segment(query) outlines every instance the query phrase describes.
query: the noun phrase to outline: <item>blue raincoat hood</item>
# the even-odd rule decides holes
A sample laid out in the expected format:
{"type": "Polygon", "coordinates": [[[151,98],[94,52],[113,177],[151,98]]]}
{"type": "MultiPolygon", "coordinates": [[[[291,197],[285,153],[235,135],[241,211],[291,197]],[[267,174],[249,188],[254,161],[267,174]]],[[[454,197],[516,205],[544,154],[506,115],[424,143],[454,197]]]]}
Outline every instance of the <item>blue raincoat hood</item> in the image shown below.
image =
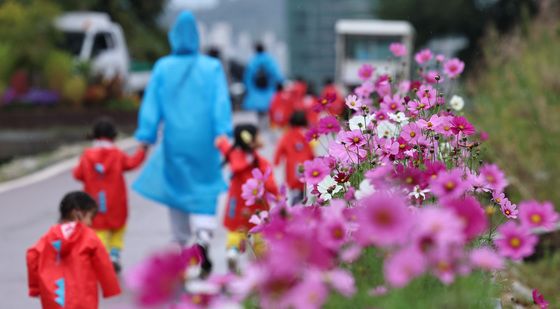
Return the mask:
{"type": "Polygon", "coordinates": [[[199,48],[199,36],[195,19],[192,13],[184,11],[178,17],[168,34],[168,38],[172,49],[172,54],[193,54],[198,52],[199,48]]]}

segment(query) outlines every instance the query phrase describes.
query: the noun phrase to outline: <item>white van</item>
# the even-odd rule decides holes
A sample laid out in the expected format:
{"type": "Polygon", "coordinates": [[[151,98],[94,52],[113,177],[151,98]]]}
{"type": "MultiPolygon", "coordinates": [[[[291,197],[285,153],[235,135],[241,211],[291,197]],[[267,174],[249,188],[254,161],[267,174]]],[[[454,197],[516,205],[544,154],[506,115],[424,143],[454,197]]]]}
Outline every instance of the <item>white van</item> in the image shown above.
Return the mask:
{"type": "Polygon", "coordinates": [[[347,86],[356,86],[361,82],[358,76],[358,70],[364,64],[370,64],[376,67],[376,74],[390,73],[392,76],[398,72],[402,74],[405,79],[409,79],[410,75],[411,61],[411,54],[413,42],[414,30],[411,24],[405,21],[367,20],[338,20],[335,27],[336,35],[336,80],[337,84],[347,86]],[[389,45],[394,42],[400,42],[406,45],[408,54],[403,57],[405,63],[390,60],[393,56],[389,50],[389,45]]]}
{"type": "Polygon", "coordinates": [[[62,32],[64,37],[64,48],[73,55],[80,61],[89,61],[92,66],[93,73],[100,75],[108,79],[119,76],[126,80],[128,76],[130,60],[126,43],[121,26],[111,21],[108,14],[97,12],[71,12],[63,15],[56,19],[55,24],[56,28],[62,32]]]}

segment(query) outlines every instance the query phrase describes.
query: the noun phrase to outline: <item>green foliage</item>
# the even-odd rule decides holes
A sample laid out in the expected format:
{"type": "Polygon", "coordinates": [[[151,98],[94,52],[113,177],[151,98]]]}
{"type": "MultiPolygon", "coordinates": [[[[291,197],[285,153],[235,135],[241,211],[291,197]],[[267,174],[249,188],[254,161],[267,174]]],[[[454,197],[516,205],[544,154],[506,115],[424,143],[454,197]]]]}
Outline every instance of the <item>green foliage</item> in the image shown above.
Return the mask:
{"type": "Polygon", "coordinates": [[[533,14],[537,12],[537,0],[498,0],[494,1],[464,0],[443,1],[439,0],[386,0],[378,2],[376,15],[383,19],[401,19],[410,21],[416,29],[416,45],[420,47],[436,36],[459,35],[465,36],[470,42],[469,46],[460,57],[470,63],[474,54],[478,49],[478,42],[484,34],[487,27],[492,24],[501,32],[505,32],[524,19],[524,11],[533,14]]]}
{"type": "Polygon", "coordinates": [[[456,278],[455,282],[447,287],[434,277],[424,276],[413,281],[405,288],[393,290],[382,296],[372,296],[368,293],[372,288],[383,283],[382,258],[376,250],[368,249],[358,261],[350,266],[350,270],[354,274],[358,291],[350,300],[338,294],[332,294],[325,308],[429,308],[493,308],[497,298],[497,290],[488,274],[476,272],[468,276],[456,278]]]}
{"type": "Polygon", "coordinates": [[[63,86],[62,93],[63,97],[67,100],[74,105],[79,105],[85,94],[87,87],[87,83],[84,77],[78,75],[74,75],[65,82],[63,86]]]}
{"type": "Polygon", "coordinates": [[[560,95],[560,83],[558,77],[560,70],[560,22],[554,18],[550,21],[539,21],[529,26],[525,36],[518,34],[505,39],[499,40],[496,33],[487,38],[485,52],[485,63],[480,73],[472,78],[468,87],[474,102],[474,106],[471,118],[478,127],[490,133],[490,138],[487,144],[487,152],[491,159],[504,169],[512,185],[510,193],[514,196],[513,200],[526,199],[552,200],[560,210],[560,165],[557,160],[560,149],[560,107],[558,99],[560,95]]]}
{"type": "Polygon", "coordinates": [[[60,13],[56,5],[48,1],[36,0],[22,2],[20,1],[5,1],[0,4],[0,41],[10,47],[11,60],[14,66],[18,68],[24,68],[35,70],[42,67],[46,57],[54,47],[55,37],[56,32],[52,22],[53,18],[60,13]]]}
{"type": "Polygon", "coordinates": [[[48,88],[60,92],[64,89],[64,87],[68,80],[72,77],[73,65],[73,59],[69,54],[55,50],[48,53],[44,66],[43,71],[43,75],[46,81],[48,88]]]}

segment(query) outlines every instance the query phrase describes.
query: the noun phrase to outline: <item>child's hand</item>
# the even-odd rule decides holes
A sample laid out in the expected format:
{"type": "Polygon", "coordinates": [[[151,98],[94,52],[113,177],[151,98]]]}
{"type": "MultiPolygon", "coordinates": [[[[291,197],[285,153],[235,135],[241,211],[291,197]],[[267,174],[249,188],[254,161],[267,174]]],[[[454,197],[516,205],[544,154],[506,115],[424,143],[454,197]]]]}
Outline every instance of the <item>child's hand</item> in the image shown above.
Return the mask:
{"type": "Polygon", "coordinates": [[[224,140],[227,141],[227,136],[225,135],[221,135],[219,136],[215,139],[214,144],[217,147],[219,147],[220,144],[223,143],[224,140]]]}

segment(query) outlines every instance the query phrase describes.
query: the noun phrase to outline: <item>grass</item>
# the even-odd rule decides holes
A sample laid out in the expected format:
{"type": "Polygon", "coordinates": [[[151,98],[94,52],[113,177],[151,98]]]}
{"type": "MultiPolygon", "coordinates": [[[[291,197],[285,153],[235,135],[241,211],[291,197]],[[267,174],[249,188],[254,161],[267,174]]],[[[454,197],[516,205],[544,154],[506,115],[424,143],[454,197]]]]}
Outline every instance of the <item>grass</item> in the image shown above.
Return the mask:
{"type": "Polygon", "coordinates": [[[465,277],[458,277],[454,283],[448,286],[444,285],[437,279],[431,276],[424,276],[413,281],[406,287],[402,289],[396,289],[383,296],[369,296],[369,290],[383,282],[382,259],[375,250],[367,250],[360,260],[348,267],[355,276],[358,292],[350,300],[336,293],[331,296],[324,308],[455,308],[493,308],[499,293],[497,287],[493,284],[489,274],[477,272],[465,277]]]}
{"type": "Polygon", "coordinates": [[[517,33],[506,38],[499,38],[495,35],[490,35],[485,46],[485,64],[479,68],[479,72],[469,80],[467,88],[474,105],[470,113],[470,119],[481,129],[490,133],[490,137],[486,145],[486,155],[490,161],[496,162],[507,174],[511,184],[508,192],[513,198],[514,202],[525,199],[551,200],[560,210],[560,176],[560,165],[557,158],[560,151],[560,81],[560,56],[560,22],[556,19],[541,18],[523,28],[517,33]]]}

